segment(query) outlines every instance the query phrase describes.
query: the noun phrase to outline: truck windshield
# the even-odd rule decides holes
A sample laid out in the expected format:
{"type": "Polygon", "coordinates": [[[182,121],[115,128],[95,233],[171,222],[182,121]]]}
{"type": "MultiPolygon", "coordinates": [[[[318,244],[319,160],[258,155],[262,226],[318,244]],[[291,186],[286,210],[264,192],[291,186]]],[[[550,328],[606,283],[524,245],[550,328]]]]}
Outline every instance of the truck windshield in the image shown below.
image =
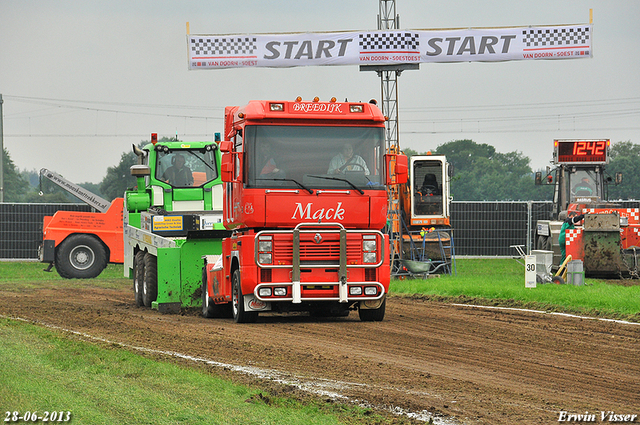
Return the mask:
{"type": "Polygon", "coordinates": [[[414,184],[413,191],[414,201],[413,206],[414,210],[412,214],[417,215],[439,215],[443,214],[443,190],[442,173],[443,165],[441,161],[415,161],[413,167],[413,180],[414,184]]]}
{"type": "Polygon", "coordinates": [[[245,167],[248,187],[267,188],[282,188],[337,189],[384,190],[383,179],[384,129],[377,127],[335,127],[313,126],[246,126],[244,136],[245,148],[247,152],[245,167]]]}
{"type": "Polygon", "coordinates": [[[156,158],[156,179],[170,184],[175,187],[198,187],[218,177],[215,159],[215,151],[202,149],[169,149],[168,151],[158,150],[156,158]]]}
{"type": "Polygon", "coordinates": [[[601,175],[590,169],[578,169],[570,173],[570,181],[568,189],[570,190],[570,202],[575,202],[582,198],[590,198],[594,197],[603,200],[604,198],[602,191],[603,187],[599,180],[601,175]]]}

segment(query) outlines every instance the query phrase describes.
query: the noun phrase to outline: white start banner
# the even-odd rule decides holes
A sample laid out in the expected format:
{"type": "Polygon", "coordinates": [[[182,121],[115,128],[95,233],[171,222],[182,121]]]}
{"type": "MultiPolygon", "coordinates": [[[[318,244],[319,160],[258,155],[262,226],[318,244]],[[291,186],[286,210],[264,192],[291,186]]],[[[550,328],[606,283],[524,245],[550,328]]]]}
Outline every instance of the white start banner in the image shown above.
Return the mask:
{"type": "Polygon", "coordinates": [[[355,32],[272,34],[249,35],[187,35],[189,69],[212,69],[242,67],[284,67],[334,65],[386,65],[411,63],[497,61],[592,58],[592,24],[578,25],[446,30],[398,30],[355,32]]]}

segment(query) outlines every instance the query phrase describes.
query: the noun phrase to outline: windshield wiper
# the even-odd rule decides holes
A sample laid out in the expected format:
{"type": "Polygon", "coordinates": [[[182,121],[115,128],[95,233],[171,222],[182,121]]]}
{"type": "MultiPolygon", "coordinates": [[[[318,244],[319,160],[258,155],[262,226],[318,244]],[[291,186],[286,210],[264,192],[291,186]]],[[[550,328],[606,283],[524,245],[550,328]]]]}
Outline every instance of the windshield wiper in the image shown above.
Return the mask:
{"type": "Polygon", "coordinates": [[[256,180],[261,180],[280,181],[289,181],[293,182],[299,186],[301,188],[309,192],[309,194],[313,194],[313,190],[305,186],[299,182],[293,179],[287,178],[259,178],[256,180]]]}
{"type": "Polygon", "coordinates": [[[364,193],[364,191],[357,187],[357,186],[347,179],[342,178],[325,176],[313,175],[309,175],[309,177],[324,179],[340,181],[345,182],[351,186],[354,190],[357,190],[362,196],[364,193]]]}

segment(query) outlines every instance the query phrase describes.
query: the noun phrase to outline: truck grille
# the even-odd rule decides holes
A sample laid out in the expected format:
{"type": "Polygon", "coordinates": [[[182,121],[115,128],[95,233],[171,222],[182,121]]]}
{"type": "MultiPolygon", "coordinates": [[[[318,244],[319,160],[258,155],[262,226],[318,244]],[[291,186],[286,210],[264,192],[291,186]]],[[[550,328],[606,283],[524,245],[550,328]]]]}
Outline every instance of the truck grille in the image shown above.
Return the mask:
{"type": "MultiPolygon", "coordinates": [[[[339,235],[329,234],[322,234],[323,241],[316,243],[313,239],[315,234],[301,234],[300,241],[300,263],[327,264],[338,265],[340,257],[340,250],[339,235]]],[[[273,248],[273,260],[274,264],[289,265],[293,263],[293,239],[292,235],[280,234],[274,235],[273,248]]],[[[358,234],[355,238],[347,238],[347,258],[359,261],[362,251],[361,238],[358,234]]]]}

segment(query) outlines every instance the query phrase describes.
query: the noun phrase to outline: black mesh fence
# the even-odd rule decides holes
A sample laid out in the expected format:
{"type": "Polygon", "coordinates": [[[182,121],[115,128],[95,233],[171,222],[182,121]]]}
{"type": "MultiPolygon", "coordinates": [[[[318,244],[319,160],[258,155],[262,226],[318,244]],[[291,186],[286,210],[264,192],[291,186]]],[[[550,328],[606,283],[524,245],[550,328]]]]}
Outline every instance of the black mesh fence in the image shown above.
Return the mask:
{"type": "Polygon", "coordinates": [[[58,210],[75,211],[91,211],[90,206],[83,204],[72,204],[66,203],[53,204],[0,203],[0,259],[37,259],[37,249],[42,240],[43,216],[52,215],[58,210]]]}
{"type": "Polygon", "coordinates": [[[451,206],[451,223],[454,230],[454,236],[455,252],[457,256],[512,256],[518,254],[511,245],[523,245],[526,252],[527,247],[532,247],[537,219],[549,219],[553,208],[551,202],[453,202],[451,206]]]}
{"type": "MultiPolygon", "coordinates": [[[[535,231],[537,219],[551,219],[552,209],[551,202],[453,202],[451,206],[451,222],[454,229],[454,237],[455,255],[460,256],[513,256],[517,254],[512,245],[523,245],[525,251],[535,248],[535,231]]],[[[42,239],[42,225],[44,215],[53,215],[57,210],[78,211],[91,211],[90,207],[84,204],[35,204],[5,203],[0,205],[0,259],[36,259],[38,247],[42,239]]],[[[618,201],[623,208],[640,208],[640,201],[618,201]]]]}

